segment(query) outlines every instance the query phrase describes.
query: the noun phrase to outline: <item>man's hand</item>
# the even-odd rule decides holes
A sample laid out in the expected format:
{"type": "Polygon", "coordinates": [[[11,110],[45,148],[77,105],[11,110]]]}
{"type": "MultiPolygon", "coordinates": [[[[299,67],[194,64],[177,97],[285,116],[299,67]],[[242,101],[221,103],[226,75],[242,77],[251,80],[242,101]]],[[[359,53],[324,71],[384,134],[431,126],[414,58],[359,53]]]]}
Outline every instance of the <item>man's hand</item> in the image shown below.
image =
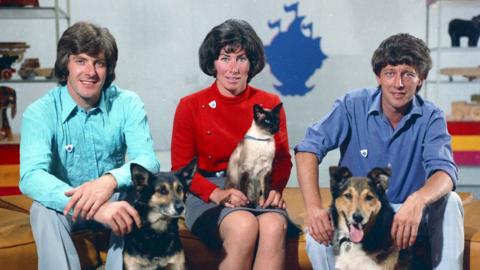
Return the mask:
{"type": "Polygon", "coordinates": [[[108,202],[102,205],[98,210],[94,216],[93,219],[98,222],[109,226],[115,234],[121,236],[131,232],[133,223],[139,228],[141,227],[141,221],[140,217],[138,213],[128,202],[124,201],[117,201],[115,202],[108,202]]]}
{"type": "Polygon", "coordinates": [[[330,215],[328,210],[316,207],[310,207],[307,211],[306,225],[308,229],[308,233],[318,242],[324,245],[328,245],[332,242],[333,238],[333,227],[331,222],[330,215]]]}
{"type": "Polygon", "coordinates": [[[395,215],[394,218],[391,231],[391,236],[397,248],[402,249],[407,248],[415,243],[417,236],[419,227],[426,204],[423,198],[422,198],[414,193],[409,196],[402,206],[395,215]]]}
{"type": "Polygon", "coordinates": [[[233,188],[227,189],[216,188],[211,194],[209,198],[210,198],[210,200],[219,205],[223,205],[222,204],[226,207],[235,208],[233,207],[243,206],[249,203],[248,199],[242,192],[238,190],[233,188]]]}
{"type": "Polygon", "coordinates": [[[305,221],[309,234],[318,242],[324,245],[329,245],[333,239],[333,228],[330,217],[329,210],[323,209],[318,182],[318,169],[319,161],[315,154],[307,152],[297,152],[295,155],[298,182],[300,186],[304,200],[304,204],[307,210],[307,216],[305,221]]]}
{"type": "Polygon", "coordinates": [[[71,197],[64,210],[64,215],[67,215],[71,209],[75,209],[71,219],[75,222],[79,214],[84,219],[91,220],[97,211],[104,203],[110,199],[117,185],[115,178],[110,174],[105,174],[99,178],[85,183],[71,190],[65,192],[65,195],[71,197]]]}
{"type": "Polygon", "coordinates": [[[271,190],[269,193],[267,200],[266,199],[265,201],[263,196],[260,197],[259,203],[260,207],[265,208],[272,206],[272,207],[286,209],[286,203],[282,197],[282,194],[279,192],[275,190],[271,190]]]}

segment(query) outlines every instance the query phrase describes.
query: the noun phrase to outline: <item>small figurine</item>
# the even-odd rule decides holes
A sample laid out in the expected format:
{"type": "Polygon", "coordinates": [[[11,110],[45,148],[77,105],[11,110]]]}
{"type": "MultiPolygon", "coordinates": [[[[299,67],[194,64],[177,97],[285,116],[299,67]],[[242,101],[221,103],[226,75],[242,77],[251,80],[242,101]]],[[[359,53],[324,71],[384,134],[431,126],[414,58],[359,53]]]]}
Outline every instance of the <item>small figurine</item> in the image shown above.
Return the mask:
{"type": "Polygon", "coordinates": [[[47,79],[52,79],[53,77],[53,68],[42,68],[40,67],[40,63],[38,58],[29,58],[25,59],[20,68],[18,72],[19,76],[24,80],[34,80],[36,76],[42,76],[46,78],[47,79]]]}
{"type": "Polygon", "coordinates": [[[452,47],[460,47],[460,37],[468,37],[468,47],[476,47],[480,36],[480,15],[472,17],[472,20],[468,20],[456,19],[451,20],[449,24],[448,31],[451,39],[451,43],[452,47]]]}
{"type": "Polygon", "coordinates": [[[24,42],[0,42],[0,80],[7,80],[11,79],[12,75],[16,70],[12,66],[13,63],[22,60],[25,52],[30,46],[24,42]]]}
{"type": "Polygon", "coordinates": [[[16,94],[15,90],[9,87],[4,86],[0,86],[0,110],[1,114],[0,121],[0,141],[6,140],[9,141],[13,141],[13,135],[8,120],[7,113],[7,109],[10,108],[10,115],[12,119],[16,116],[16,94]]]}

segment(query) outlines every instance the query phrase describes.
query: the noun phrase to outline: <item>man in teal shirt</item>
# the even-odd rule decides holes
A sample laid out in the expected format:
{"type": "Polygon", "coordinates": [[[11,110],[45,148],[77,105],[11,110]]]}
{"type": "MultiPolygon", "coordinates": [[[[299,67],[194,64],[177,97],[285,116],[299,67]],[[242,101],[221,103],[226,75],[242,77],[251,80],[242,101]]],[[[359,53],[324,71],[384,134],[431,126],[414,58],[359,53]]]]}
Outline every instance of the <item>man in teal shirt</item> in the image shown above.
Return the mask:
{"type": "MultiPolygon", "coordinates": [[[[71,231],[81,228],[96,226],[100,223],[112,229],[115,234],[120,236],[130,232],[133,226],[141,226],[140,218],[134,208],[124,201],[117,201],[118,193],[131,185],[130,162],[140,164],[154,173],[159,172],[159,165],[153,150],[153,144],[143,104],[138,96],[131,91],[123,90],[112,84],[115,77],[115,69],[118,52],[115,40],[108,30],[86,22],[79,22],[67,29],[63,34],[58,44],[55,73],[60,85],[29,106],[24,113],[22,122],[20,156],[20,190],[35,201],[30,209],[32,230],[37,247],[39,269],[80,269],[79,258],[70,236],[71,231]],[[124,162],[127,153],[129,162],[124,162]]],[[[121,252],[109,252],[109,260],[115,260],[114,264],[121,265],[121,252]]]]}

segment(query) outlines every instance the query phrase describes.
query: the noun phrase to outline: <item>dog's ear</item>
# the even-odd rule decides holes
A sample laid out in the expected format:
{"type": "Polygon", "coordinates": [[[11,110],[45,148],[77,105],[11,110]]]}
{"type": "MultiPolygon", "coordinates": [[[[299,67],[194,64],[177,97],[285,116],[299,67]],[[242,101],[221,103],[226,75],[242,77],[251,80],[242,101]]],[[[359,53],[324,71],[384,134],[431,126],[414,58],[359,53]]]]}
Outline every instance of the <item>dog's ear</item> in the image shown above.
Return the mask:
{"type": "Polygon", "coordinates": [[[332,195],[336,195],[339,190],[340,185],[346,180],[350,177],[352,176],[352,174],[347,167],[330,166],[329,170],[330,176],[330,187],[332,194],[332,195]]]}
{"type": "Polygon", "coordinates": [[[330,178],[333,180],[337,181],[337,182],[348,178],[352,176],[352,174],[347,167],[332,166],[329,168],[330,178]]]}
{"type": "Polygon", "coordinates": [[[132,181],[136,188],[138,190],[145,186],[147,186],[149,181],[150,175],[151,173],[142,166],[138,164],[134,163],[131,163],[130,168],[131,175],[132,181]]]}
{"type": "Polygon", "coordinates": [[[391,175],[391,169],[387,167],[383,168],[379,168],[377,167],[373,169],[368,173],[368,178],[372,179],[377,187],[383,189],[384,191],[387,189],[388,185],[388,180],[391,175]]]}
{"type": "Polygon", "coordinates": [[[197,158],[195,157],[189,164],[175,172],[174,173],[179,180],[184,184],[185,190],[187,190],[191,183],[193,177],[197,169],[197,158]]]}

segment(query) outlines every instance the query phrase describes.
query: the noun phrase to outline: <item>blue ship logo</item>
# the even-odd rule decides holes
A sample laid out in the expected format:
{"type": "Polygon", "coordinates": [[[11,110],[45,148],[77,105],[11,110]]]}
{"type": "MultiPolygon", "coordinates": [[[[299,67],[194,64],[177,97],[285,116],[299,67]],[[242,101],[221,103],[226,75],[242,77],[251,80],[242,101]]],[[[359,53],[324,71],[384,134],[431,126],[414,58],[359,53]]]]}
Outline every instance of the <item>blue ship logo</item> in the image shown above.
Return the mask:
{"type": "Polygon", "coordinates": [[[288,27],[287,31],[282,32],[280,28],[281,24],[281,19],[273,22],[268,21],[268,26],[272,29],[278,29],[278,34],[274,37],[269,45],[265,46],[265,50],[267,61],[270,66],[271,71],[275,78],[281,82],[281,85],[273,85],[282,95],[289,96],[304,95],[313,89],[316,85],[306,86],[306,82],[314,73],[317,69],[321,68],[323,62],[327,57],[322,51],[320,47],[321,37],[313,38],[313,23],[303,24],[304,16],[298,16],[298,10],[299,2],[289,5],[284,5],[285,12],[294,12],[295,18],[288,27]],[[302,31],[302,29],[306,30],[309,35],[305,35],[302,31]]]}

